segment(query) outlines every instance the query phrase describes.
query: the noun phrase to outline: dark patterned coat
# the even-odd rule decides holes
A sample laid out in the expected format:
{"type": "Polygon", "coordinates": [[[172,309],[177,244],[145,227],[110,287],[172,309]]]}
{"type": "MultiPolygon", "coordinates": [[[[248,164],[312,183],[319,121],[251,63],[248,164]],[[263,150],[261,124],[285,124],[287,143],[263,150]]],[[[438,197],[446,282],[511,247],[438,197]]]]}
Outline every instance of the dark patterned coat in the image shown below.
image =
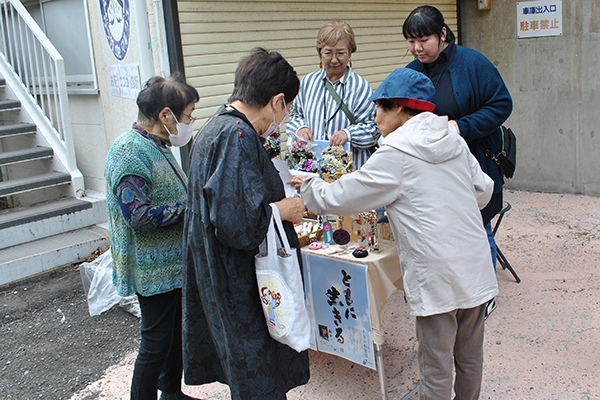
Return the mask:
{"type": "MultiPolygon", "coordinates": [[[[309,364],[307,350],[300,353],[272,339],[269,335],[258,292],[255,270],[254,257],[267,232],[271,211],[269,203],[285,198],[283,185],[262,144],[261,139],[245,116],[230,106],[223,106],[201,131],[192,148],[190,160],[188,207],[185,220],[184,235],[183,328],[185,382],[191,386],[217,381],[230,385],[232,400],[282,400],[290,389],[306,383],[309,378],[309,364]]],[[[292,224],[283,221],[291,247],[299,247],[292,224]]]]}

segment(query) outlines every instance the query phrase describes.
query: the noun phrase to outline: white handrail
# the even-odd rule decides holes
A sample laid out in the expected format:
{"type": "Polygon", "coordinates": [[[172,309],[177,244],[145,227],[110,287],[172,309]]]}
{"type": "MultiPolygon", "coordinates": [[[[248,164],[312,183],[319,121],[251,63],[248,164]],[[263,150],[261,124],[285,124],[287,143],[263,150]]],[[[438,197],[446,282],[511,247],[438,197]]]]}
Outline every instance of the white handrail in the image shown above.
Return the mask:
{"type": "MultiPolygon", "coordinates": [[[[65,70],[63,58],[19,0],[0,0],[0,52],[4,54],[4,59],[10,66],[13,73],[18,77],[22,87],[37,106],[45,121],[38,124],[38,129],[53,148],[57,157],[72,176],[80,177],[73,180],[73,189],[75,193],[83,191],[83,179],[77,168],[69,106],[65,70]]],[[[27,99],[25,103],[32,104],[27,99]]]]}

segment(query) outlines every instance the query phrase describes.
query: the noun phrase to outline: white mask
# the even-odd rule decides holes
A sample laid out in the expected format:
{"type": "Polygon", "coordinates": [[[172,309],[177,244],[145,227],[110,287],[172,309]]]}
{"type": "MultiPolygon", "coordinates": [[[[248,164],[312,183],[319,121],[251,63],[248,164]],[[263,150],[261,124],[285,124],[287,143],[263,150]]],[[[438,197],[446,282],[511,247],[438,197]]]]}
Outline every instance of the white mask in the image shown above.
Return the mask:
{"type": "Polygon", "coordinates": [[[286,106],[285,99],[283,99],[283,103],[285,111],[285,115],[283,119],[279,124],[275,123],[275,112],[273,109],[273,120],[270,124],[266,131],[260,135],[262,137],[266,139],[268,138],[275,133],[277,133],[280,129],[281,125],[286,122],[289,117],[290,114],[286,106]]]}
{"type": "Polygon", "coordinates": [[[171,110],[171,112],[174,118],[177,123],[176,127],[177,129],[177,135],[173,135],[169,130],[166,125],[163,125],[169,134],[169,138],[172,146],[178,147],[182,147],[186,145],[190,140],[193,134],[194,130],[193,121],[188,124],[179,122],[171,110]]]}

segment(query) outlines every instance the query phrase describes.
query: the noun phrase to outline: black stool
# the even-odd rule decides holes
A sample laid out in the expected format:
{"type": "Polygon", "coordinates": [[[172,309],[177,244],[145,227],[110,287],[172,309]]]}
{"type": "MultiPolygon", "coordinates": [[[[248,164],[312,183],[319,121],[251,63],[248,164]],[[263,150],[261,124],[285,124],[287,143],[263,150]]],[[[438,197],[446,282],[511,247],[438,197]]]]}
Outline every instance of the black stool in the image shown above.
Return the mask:
{"type": "MultiPolygon", "coordinates": [[[[498,246],[497,241],[496,243],[497,259],[501,265],[503,269],[508,269],[515,278],[517,283],[521,283],[521,280],[516,273],[506,258],[503,254],[498,246]]],[[[507,202],[503,202],[503,207],[498,214],[498,218],[494,226],[493,230],[494,236],[495,236],[498,229],[505,213],[511,209],[511,205],[507,202]]]]}

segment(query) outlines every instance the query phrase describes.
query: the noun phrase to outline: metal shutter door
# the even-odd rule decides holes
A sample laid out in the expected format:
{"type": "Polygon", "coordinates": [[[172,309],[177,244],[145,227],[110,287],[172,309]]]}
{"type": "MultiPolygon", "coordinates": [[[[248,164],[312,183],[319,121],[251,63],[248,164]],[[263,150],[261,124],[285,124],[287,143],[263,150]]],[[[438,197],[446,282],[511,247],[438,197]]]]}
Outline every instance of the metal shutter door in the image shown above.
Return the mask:
{"type": "MultiPolygon", "coordinates": [[[[253,48],[258,46],[281,52],[294,67],[300,78],[319,68],[319,59],[316,49],[316,36],[320,27],[331,20],[340,19],[348,22],[355,32],[358,50],[352,57],[353,68],[376,88],[390,72],[409,63],[414,57],[407,51],[406,42],[402,35],[402,23],[411,10],[424,3],[419,1],[339,0],[318,2],[305,0],[275,1],[245,1],[239,0],[217,1],[200,1],[180,0],[178,6],[185,71],[188,83],[197,88],[201,97],[194,115],[202,120],[213,114],[219,106],[226,102],[233,89],[234,72],[239,60],[253,48]]],[[[453,32],[457,35],[457,1],[434,0],[427,3],[440,9],[453,32]]]]}

